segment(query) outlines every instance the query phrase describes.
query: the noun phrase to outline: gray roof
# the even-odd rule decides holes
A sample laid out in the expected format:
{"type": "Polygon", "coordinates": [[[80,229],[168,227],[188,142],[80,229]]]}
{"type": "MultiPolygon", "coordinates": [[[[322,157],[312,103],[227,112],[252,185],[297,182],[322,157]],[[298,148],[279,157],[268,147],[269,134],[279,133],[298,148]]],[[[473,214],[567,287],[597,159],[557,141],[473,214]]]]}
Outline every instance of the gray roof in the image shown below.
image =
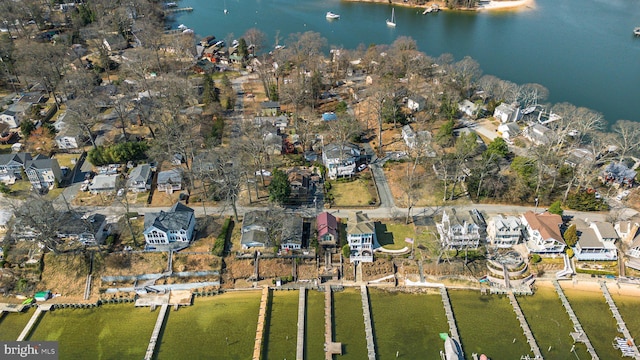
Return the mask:
{"type": "Polygon", "coordinates": [[[129,179],[132,181],[140,182],[145,181],[148,179],[151,172],[151,168],[149,164],[142,164],[137,166],[133,169],[129,175],[129,179]]]}
{"type": "Polygon", "coordinates": [[[169,184],[167,183],[176,184],[180,184],[182,181],[182,169],[178,168],[168,170],[164,171],[158,173],[157,180],[157,184],[169,184]]]}
{"type": "Polygon", "coordinates": [[[24,166],[27,161],[32,159],[31,155],[29,153],[21,152],[23,153],[7,154],[0,154],[0,165],[5,165],[12,161],[12,160],[21,164],[24,166]]]}
{"type": "Polygon", "coordinates": [[[344,160],[355,157],[360,155],[360,148],[356,145],[349,143],[332,143],[324,146],[323,152],[324,152],[326,158],[331,159],[339,159],[344,160]]]}
{"type": "Polygon", "coordinates": [[[578,228],[579,234],[579,238],[578,243],[581,248],[604,248],[604,243],[600,242],[594,230],[590,228],[578,228]]]}
{"type": "Polygon", "coordinates": [[[194,210],[187,206],[177,201],[167,212],[161,211],[158,213],[150,213],[145,216],[144,226],[147,230],[151,225],[163,231],[185,229],[184,230],[188,229],[194,210]]]}
{"type": "Polygon", "coordinates": [[[618,235],[614,227],[611,223],[605,222],[594,222],[594,224],[603,239],[617,239],[618,235]]]}
{"type": "Polygon", "coordinates": [[[302,244],[303,221],[301,217],[296,215],[291,215],[284,218],[283,225],[283,229],[281,239],[281,244],[302,244]]]}
{"type": "Polygon", "coordinates": [[[119,175],[115,174],[106,175],[108,174],[103,174],[101,175],[97,175],[93,178],[93,182],[90,186],[90,190],[104,190],[115,189],[116,181],[119,175]]]}
{"type": "Polygon", "coordinates": [[[39,170],[54,169],[54,164],[56,165],[58,164],[56,159],[52,159],[44,155],[38,154],[34,159],[26,162],[25,166],[25,170],[33,169],[35,170],[39,170]]]}
{"type": "Polygon", "coordinates": [[[370,220],[366,214],[361,211],[356,212],[354,217],[350,217],[348,221],[348,225],[347,232],[350,234],[375,234],[375,227],[374,222],[370,220]]]}
{"type": "Polygon", "coordinates": [[[63,216],[59,223],[57,230],[57,233],[69,235],[79,235],[83,233],[90,233],[95,235],[103,223],[106,219],[106,216],[101,214],[95,214],[85,218],[79,216],[78,214],[67,212],[63,216]]]}

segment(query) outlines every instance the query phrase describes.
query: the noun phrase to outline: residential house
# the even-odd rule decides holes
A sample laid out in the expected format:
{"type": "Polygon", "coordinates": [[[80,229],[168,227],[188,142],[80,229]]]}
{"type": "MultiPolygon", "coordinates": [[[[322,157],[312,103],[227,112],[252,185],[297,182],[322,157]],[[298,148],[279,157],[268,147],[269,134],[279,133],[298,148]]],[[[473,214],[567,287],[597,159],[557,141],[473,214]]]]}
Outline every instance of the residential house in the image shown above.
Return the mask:
{"type": "Polygon", "coordinates": [[[524,129],[524,136],[531,141],[536,145],[540,145],[549,144],[551,141],[552,130],[547,127],[543,125],[538,124],[534,124],[524,129]]]}
{"type": "Polygon", "coordinates": [[[253,122],[258,127],[266,126],[270,126],[270,132],[273,132],[273,127],[275,127],[275,133],[278,134],[284,133],[285,130],[288,124],[288,119],[286,115],[281,115],[277,116],[258,116],[254,117],[253,122]]]}
{"type": "Polygon", "coordinates": [[[379,246],[377,240],[374,222],[370,220],[366,214],[360,211],[359,211],[354,214],[354,216],[349,218],[347,226],[347,239],[350,249],[350,262],[373,262],[373,252],[375,248],[379,246]]]}
{"type": "Polygon", "coordinates": [[[631,242],[637,231],[640,225],[636,223],[629,221],[622,221],[615,223],[614,228],[618,234],[618,238],[622,240],[622,241],[631,242]]]}
{"type": "Polygon", "coordinates": [[[25,172],[34,189],[41,191],[45,189],[50,190],[54,188],[62,179],[62,173],[57,160],[56,159],[52,159],[44,155],[39,154],[31,160],[28,160],[25,164],[25,172]]]}
{"type": "Polygon", "coordinates": [[[182,169],[178,168],[168,170],[159,172],[157,178],[157,187],[158,191],[164,192],[171,195],[174,191],[180,191],[182,188],[182,175],[183,177],[182,169]]]}
{"type": "Polygon", "coordinates": [[[0,114],[0,122],[7,124],[11,129],[17,129],[20,125],[21,121],[25,119],[27,111],[30,109],[31,105],[30,103],[23,102],[19,102],[11,105],[5,110],[0,114]]]}
{"type": "Polygon", "coordinates": [[[622,162],[612,162],[607,166],[603,172],[604,182],[611,183],[617,186],[623,185],[629,186],[633,186],[635,179],[636,173],[634,170],[630,169],[622,162]]]}
{"type": "Polygon", "coordinates": [[[503,139],[509,143],[512,143],[513,139],[514,138],[521,133],[521,131],[520,127],[517,123],[513,122],[508,122],[510,123],[504,123],[498,126],[498,132],[502,134],[503,139]]]}
{"type": "Polygon", "coordinates": [[[327,169],[328,176],[332,179],[339,177],[355,175],[357,163],[361,160],[361,151],[358,146],[350,143],[333,143],[324,146],[322,154],[323,159],[323,163],[327,169]]]}
{"type": "Polygon", "coordinates": [[[241,243],[242,249],[248,249],[256,247],[265,247],[269,245],[268,227],[269,225],[267,220],[269,215],[268,211],[257,211],[250,211],[245,213],[243,217],[241,233],[241,243]]]}
{"type": "Polygon", "coordinates": [[[172,245],[178,247],[186,247],[193,238],[196,221],[195,214],[193,209],[177,201],[168,211],[161,211],[158,213],[147,213],[145,216],[144,225],[145,229],[143,233],[147,246],[166,245],[172,245]]]}
{"type": "Polygon", "coordinates": [[[282,231],[280,243],[280,248],[283,250],[300,250],[302,247],[303,219],[299,216],[295,214],[290,214],[285,217],[282,222],[282,231]]]}
{"type": "Polygon", "coordinates": [[[0,174],[13,174],[19,177],[27,162],[28,161],[32,160],[31,154],[23,152],[22,153],[6,154],[0,154],[0,174]]]}
{"type": "Polygon", "coordinates": [[[552,214],[548,212],[541,213],[535,213],[531,210],[520,216],[525,230],[524,237],[527,248],[531,253],[542,253],[559,254],[564,251],[566,244],[562,236],[560,227],[563,222],[561,216],[556,214],[552,214]]]}
{"type": "Polygon", "coordinates": [[[56,131],[56,135],[55,140],[58,148],[62,150],[78,149],[82,143],[82,139],[81,134],[77,131],[69,126],[64,121],[64,114],[59,117],[53,125],[56,131]]]}
{"type": "Polygon", "coordinates": [[[454,208],[449,211],[445,210],[439,223],[436,223],[436,227],[440,236],[440,240],[444,248],[453,249],[476,248],[479,246],[481,237],[480,231],[480,227],[475,221],[471,214],[463,212],[461,213],[456,212],[454,208]]]}
{"type": "Polygon", "coordinates": [[[470,117],[475,117],[479,109],[478,105],[474,103],[467,99],[465,99],[458,104],[458,110],[462,113],[470,117]]]}
{"type": "Polygon", "coordinates": [[[491,245],[501,248],[509,248],[519,243],[522,237],[523,226],[519,218],[514,216],[509,216],[503,217],[501,214],[492,218],[489,223],[489,229],[488,229],[491,245]]]}
{"type": "Polygon", "coordinates": [[[84,245],[96,245],[101,244],[109,233],[109,230],[107,226],[106,216],[99,214],[94,214],[90,216],[83,216],[81,217],[74,213],[67,212],[59,222],[59,225],[57,231],[57,237],[65,239],[74,240],[79,242],[84,245]]]}
{"type": "Polygon", "coordinates": [[[415,112],[420,111],[425,107],[426,103],[426,99],[423,97],[419,95],[414,95],[407,98],[407,106],[410,110],[415,112]]]}
{"type": "Polygon", "coordinates": [[[109,34],[104,37],[102,42],[104,46],[107,51],[112,52],[123,50],[128,47],[128,43],[126,39],[120,34],[109,34]]]}
{"type": "Polygon", "coordinates": [[[435,157],[435,153],[430,145],[432,138],[430,131],[423,131],[415,132],[411,126],[408,124],[403,127],[401,133],[403,139],[408,148],[412,150],[416,149],[425,151],[427,156],[431,157],[435,157]]]}
{"type": "Polygon", "coordinates": [[[565,161],[566,164],[572,167],[583,164],[587,165],[592,164],[595,159],[595,155],[589,150],[584,148],[578,148],[570,151],[565,161]]]}
{"type": "Polygon", "coordinates": [[[280,110],[280,106],[279,102],[271,101],[265,101],[260,103],[260,115],[263,116],[275,116],[279,115],[280,110]]]}
{"type": "Polygon", "coordinates": [[[303,200],[307,199],[309,196],[314,194],[315,184],[319,181],[319,177],[311,172],[312,171],[305,167],[294,167],[287,172],[287,174],[291,190],[291,197],[296,199],[303,200]]]}
{"type": "Polygon", "coordinates": [[[8,209],[0,209],[0,231],[5,231],[8,229],[8,225],[10,221],[13,216],[13,212],[8,209]]]}
{"type": "Polygon", "coordinates": [[[336,217],[331,214],[327,212],[322,212],[317,216],[316,221],[317,233],[318,241],[319,245],[324,246],[330,247],[337,246],[339,242],[338,231],[338,223],[336,217]]]}
{"type": "Polygon", "coordinates": [[[510,104],[502,103],[496,107],[493,114],[494,118],[498,119],[502,123],[513,122],[517,122],[522,116],[520,108],[517,104],[510,104]]]}
{"type": "Polygon", "coordinates": [[[127,183],[127,187],[128,191],[137,192],[144,192],[150,190],[151,186],[152,176],[152,172],[150,164],[141,164],[132,169],[128,177],[127,183]]]}
{"type": "Polygon", "coordinates": [[[578,234],[578,240],[574,247],[574,252],[576,260],[592,260],[596,261],[617,260],[617,250],[615,241],[619,238],[614,228],[610,223],[600,222],[593,222],[589,224],[579,219],[575,219],[571,222],[576,225],[576,229],[578,234]]]}
{"type": "Polygon", "coordinates": [[[89,186],[89,191],[94,194],[101,193],[112,193],[116,191],[116,183],[119,176],[118,174],[99,174],[94,177],[92,182],[89,186]]]}
{"type": "Polygon", "coordinates": [[[639,233],[633,237],[630,242],[629,248],[626,253],[629,257],[625,265],[633,269],[640,271],[640,233],[639,233]]]}

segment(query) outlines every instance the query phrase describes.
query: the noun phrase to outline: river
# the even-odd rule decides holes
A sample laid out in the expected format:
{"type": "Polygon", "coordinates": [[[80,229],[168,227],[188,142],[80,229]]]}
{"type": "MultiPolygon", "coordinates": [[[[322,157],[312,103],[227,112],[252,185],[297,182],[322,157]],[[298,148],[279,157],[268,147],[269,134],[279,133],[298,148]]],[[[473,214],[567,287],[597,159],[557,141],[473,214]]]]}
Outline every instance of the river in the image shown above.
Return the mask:
{"type": "Polygon", "coordinates": [[[636,0],[605,0],[567,1],[537,0],[534,8],[508,12],[441,12],[437,14],[422,15],[417,9],[396,7],[395,11],[397,28],[388,28],[384,20],[390,16],[391,8],[388,4],[357,3],[334,0],[182,0],[179,5],[194,7],[194,12],[176,14],[173,22],[176,26],[181,23],[193,28],[198,36],[214,35],[221,39],[242,36],[248,28],[256,27],[267,34],[269,44],[275,44],[276,35],[282,45],[290,33],[313,31],[320,33],[332,46],[354,48],[361,44],[391,44],[398,36],[409,36],[416,40],[421,51],[435,57],[449,52],[458,60],[468,55],[477,60],[485,73],[518,83],[539,83],[550,90],[550,102],[568,102],[602,112],[609,124],[621,119],[640,120],[635,104],[638,99],[640,79],[640,38],[633,38],[632,29],[640,24],[640,2],[636,0]],[[327,21],[324,16],[328,10],[342,15],[338,21],[327,21]]]}

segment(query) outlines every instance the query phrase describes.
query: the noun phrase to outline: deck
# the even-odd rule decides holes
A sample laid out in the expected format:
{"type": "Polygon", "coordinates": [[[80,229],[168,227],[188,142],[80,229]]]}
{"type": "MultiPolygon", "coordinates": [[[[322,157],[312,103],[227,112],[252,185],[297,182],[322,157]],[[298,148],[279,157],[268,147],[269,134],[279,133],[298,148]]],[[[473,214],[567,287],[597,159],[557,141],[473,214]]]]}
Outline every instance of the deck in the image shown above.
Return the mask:
{"type": "Polygon", "coordinates": [[[534,359],[543,359],[541,352],[534,337],[526,319],[519,305],[515,296],[512,292],[509,292],[508,295],[512,306],[520,323],[520,325],[534,355],[534,359]]]}
{"type": "Polygon", "coordinates": [[[166,314],[168,309],[168,304],[163,304],[159,312],[149,343],[144,359],[149,360],[153,359],[155,351],[155,348],[157,344],[162,327],[166,318],[166,314]]]}
{"type": "Polygon", "coordinates": [[[338,342],[333,342],[332,325],[332,301],[331,286],[326,284],[325,289],[325,344],[324,342],[325,358],[327,360],[332,360],[334,354],[341,355],[342,353],[342,344],[338,342]]]}
{"type": "Polygon", "coordinates": [[[264,338],[265,324],[266,312],[269,299],[270,291],[269,287],[264,287],[263,290],[260,305],[258,321],[257,325],[255,341],[253,355],[252,360],[260,360],[261,358],[262,343],[264,338]]]}
{"type": "Polygon", "coordinates": [[[568,315],[574,326],[574,332],[570,333],[570,334],[575,342],[580,342],[584,343],[587,348],[588,353],[590,354],[593,360],[598,360],[599,358],[595,350],[583,329],[568,300],[567,299],[558,281],[554,279],[553,283],[555,288],[568,315]]]}
{"type": "Polygon", "coordinates": [[[305,325],[306,301],[306,288],[302,286],[299,290],[299,304],[298,313],[297,336],[296,360],[304,360],[304,347],[305,325]]]}
{"type": "Polygon", "coordinates": [[[455,320],[453,312],[446,288],[443,285],[440,289],[442,300],[444,306],[450,333],[452,338],[459,344],[461,352],[463,355],[462,345],[455,320]]]}

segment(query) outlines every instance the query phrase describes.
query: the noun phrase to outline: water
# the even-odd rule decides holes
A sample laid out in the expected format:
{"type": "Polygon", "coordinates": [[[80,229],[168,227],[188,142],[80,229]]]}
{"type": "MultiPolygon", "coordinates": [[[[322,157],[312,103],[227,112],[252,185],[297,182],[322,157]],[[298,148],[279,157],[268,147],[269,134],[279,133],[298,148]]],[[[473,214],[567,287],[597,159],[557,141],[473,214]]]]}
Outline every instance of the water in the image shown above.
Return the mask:
{"type": "Polygon", "coordinates": [[[636,0],[605,0],[569,1],[537,0],[535,9],[513,12],[443,12],[423,16],[416,9],[396,7],[395,12],[397,25],[396,29],[387,27],[384,22],[391,14],[390,5],[343,2],[336,0],[216,0],[182,0],[180,6],[192,6],[195,10],[190,13],[178,13],[174,21],[175,25],[182,23],[194,29],[198,37],[213,34],[222,39],[241,37],[248,28],[257,28],[266,33],[269,46],[274,46],[278,34],[279,43],[283,44],[290,33],[317,31],[335,47],[354,48],[361,44],[390,44],[399,36],[409,36],[416,40],[421,51],[435,57],[450,52],[457,60],[467,55],[477,60],[485,73],[518,83],[538,83],[550,89],[550,102],[568,102],[602,112],[611,124],[619,119],[639,120],[635,106],[639,92],[637,86],[640,82],[640,40],[632,36],[633,27],[640,25],[640,2],[636,0]],[[342,15],[339,21],[327,21],[324,14],[330,10],[342,15]],[[222,11],[225,7],[230,11],[226,16],[222,11]]]}

